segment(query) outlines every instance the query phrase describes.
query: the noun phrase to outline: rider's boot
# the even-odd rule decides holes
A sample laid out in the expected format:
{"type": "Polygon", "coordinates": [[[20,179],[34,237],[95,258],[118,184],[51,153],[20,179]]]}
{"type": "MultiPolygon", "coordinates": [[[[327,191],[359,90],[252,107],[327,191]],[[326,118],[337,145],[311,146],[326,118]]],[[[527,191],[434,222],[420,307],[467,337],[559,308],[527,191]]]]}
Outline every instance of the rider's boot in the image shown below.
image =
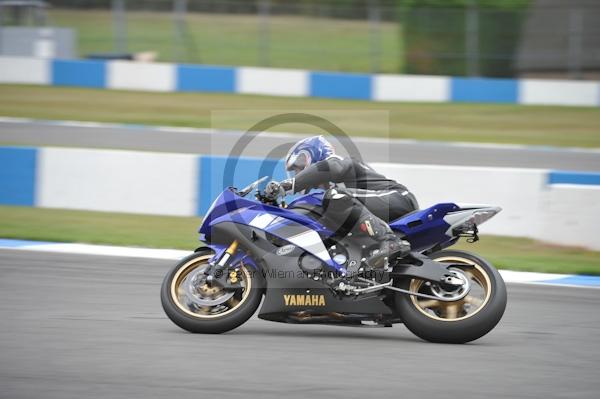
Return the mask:
{"type": "Polygon", "coordinates": [[[379,248],[366,261],[368,266],[372,268],[384,268],[390,259],[405,256],[410,252],[410,244],[397,237],[386,222],[376,216],[350,194],[340,189],[329,189],[324,195],[323,204],[325,211],[323,223],[334,231],[343,236],[351,232],[357,236],[362,236],[366,235],[379,244],[379,248]]]}
{"type": "Polygon", "coordinates": [[[401,258],[409,254],[411,249],[410,243],[399,238],[384,221],[374,216],[369,216],[360,222],[359,228],[362,233],[368,235],[374,240],[379,242],[379,249],[374,252],[371,256],[367,258],[366,262],[368,266],[374,269],[382,269],[386,267],[391,259],[397,258],[401,258]]]}

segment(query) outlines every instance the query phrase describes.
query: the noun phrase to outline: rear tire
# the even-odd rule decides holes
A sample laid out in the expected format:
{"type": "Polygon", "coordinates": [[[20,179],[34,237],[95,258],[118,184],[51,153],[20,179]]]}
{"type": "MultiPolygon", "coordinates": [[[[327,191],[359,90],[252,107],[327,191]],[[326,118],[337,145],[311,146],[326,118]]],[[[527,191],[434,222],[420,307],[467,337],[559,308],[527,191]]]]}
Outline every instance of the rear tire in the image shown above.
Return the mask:
{"type": "MultiPolygon", "coordinates": [[[[435,253],[430,256],[433,260],[451,263],[456,265],[465,264],[465,267],[457,268],[467,272],[474,284],[481,283],[483,293],[481,298],[471,297],[470,293],[462,300],[450,303],[440,301],[421,299],[411,295],[396,293],[395,298],[395,307],[409,330],[419,337],[427,341],[439,343],[466,343],[477,339],[485,335],[493,329],[500,320],[505,310],[507,301],[507,293],[503,279],[494,267],[484,259],[476,255],[463,251],[448,250],[435,253]]],[[[418,292],[421,288],[427,293],[428,288],[421,280],[407,279],[399,283],[400,288],[409,289],[413,292],[418,292]]]]}
{"type": "Polygon", "coordinates": [[[200,333],[215,334],[227,332],[239,326],[248,320],[256,311],[262,298],[264,285],[261,273],[247,266],[242,266],[241,272],[248,287],[247,291],[241,292],[238,304],[220,314],[200,313],[195,313],[193,309],[186,307],[178,296],[178,290],[183,273],[190,273],[189,269],[193,270],[198,267],[203,267],[214,254],[209,250],[200,250],[182,260],[171,269],[163,281],[161,289],[161,302],[166,315],[178,326],[192,333],[200,333]]]}

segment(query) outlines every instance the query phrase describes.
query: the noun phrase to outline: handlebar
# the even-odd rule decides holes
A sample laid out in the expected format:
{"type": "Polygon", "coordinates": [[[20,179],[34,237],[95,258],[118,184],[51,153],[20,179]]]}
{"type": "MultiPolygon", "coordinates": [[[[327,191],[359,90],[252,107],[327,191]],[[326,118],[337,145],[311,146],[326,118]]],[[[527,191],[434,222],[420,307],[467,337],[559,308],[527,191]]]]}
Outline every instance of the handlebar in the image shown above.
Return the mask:
{"type": "MultiPolygon", "coordinates": [[[[258,188],[258,186],[269,178],[269,176],[264,176],[259,179],[246,187],[240,190],[236,190],[235,188],[230,188],[240,196],[243,197],[247,196],[249,193],[258,188]]],[[[275,206],[279,206],[286,207],[285,201],[283,200],[279,204],[276,199],[272,199],[267,197],[260,192],[258,189],[255,198],[262,203],[275,206]]]]}
{"type": "Polygon", "coordinates": [[[242,189],[237,191],[237,194],[241,196],[242,197],[244,197],[255,189],[263,182],[268,179],[268,176],[264,176],[242,189]]]}

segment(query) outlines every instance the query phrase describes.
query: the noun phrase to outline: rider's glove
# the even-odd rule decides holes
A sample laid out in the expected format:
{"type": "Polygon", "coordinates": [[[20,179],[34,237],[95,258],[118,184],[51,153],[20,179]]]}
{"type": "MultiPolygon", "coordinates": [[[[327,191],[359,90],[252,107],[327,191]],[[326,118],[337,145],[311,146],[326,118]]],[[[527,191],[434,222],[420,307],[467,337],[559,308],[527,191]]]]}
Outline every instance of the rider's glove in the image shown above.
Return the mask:
{"type": "Polygon", "coordinates": [[[278,198],[279,196],[283,196],[285,195],[285,191],[282,187],[281,183],[274,181],[270,181],[266,186],[264,190],[264,195],[269,199],[274,200],[278,198]]]}
{"type": "Polygon", "coordinates": [[[293,194],[294,184],[294,179],[292,178],[293,179],[282,180],[284,181],[280,182],[281,187],[284,191],[284,192],[288,193],[292,192],[293,194]]]}

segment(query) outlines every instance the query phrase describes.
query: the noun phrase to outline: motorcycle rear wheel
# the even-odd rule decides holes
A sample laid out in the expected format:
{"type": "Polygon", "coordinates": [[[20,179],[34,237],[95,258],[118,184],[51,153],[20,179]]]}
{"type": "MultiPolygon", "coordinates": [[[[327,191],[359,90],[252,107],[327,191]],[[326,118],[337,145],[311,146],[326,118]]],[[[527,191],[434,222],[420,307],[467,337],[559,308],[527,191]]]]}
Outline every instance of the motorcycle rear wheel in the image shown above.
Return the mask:
{"type": "Polygon", "coordinates": [[[214,334],[226,332],[239,326],[245,322],[254,314],[260,303],[263,293],[260,274],[247,266],[241,266],[239,272],[235,278],[241,279],[241,284],[243,288],[232,293],[223,291],[194,280],[203,278],[202,270],[208,266],[208,262],[214,254],[209,250],[202,250],[183,259],[171,269],[163,281],[161,289],[161,303],[166,314],[173,323],[190,332],[214,334]]]}
{"type": "MultiPolygon", "coordinates": [[[[502,278],[495,268],[484,259],[476,255],[463,251],[448,250],[434,253],[430,257],[435,261],[456,265],[454,269],[469,279],[471,287],[470,293],[457,301],[449,302],[426,299],[400,293],[396,293],[395,298],[396,309],[408,329],[419,337],[427,341],[441,343],[466,343],[480,338],[492,330],[501,319],[506,307],[507,299],[506,287],[502,278]]],[[[399,283],[400,288],[430,295],[437,293],[442,296],[445,292],[434,285],[428,284],[418,279],[407,279],[399,283]]]]}

